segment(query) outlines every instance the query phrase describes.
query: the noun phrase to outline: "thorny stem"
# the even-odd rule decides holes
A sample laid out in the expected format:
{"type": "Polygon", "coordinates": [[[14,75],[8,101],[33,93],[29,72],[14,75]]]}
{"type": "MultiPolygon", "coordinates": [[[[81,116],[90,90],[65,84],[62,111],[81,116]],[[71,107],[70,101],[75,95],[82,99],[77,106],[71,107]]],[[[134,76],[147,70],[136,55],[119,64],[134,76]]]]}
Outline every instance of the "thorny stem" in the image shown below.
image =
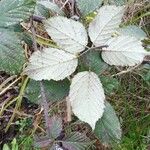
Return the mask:
{"type": "Polygon", "coordinates": [[[32,16],[30,22],[31,26],[32,38],[33,43],[34,51],[38,51],[38,49],[36,39],[36,33],[34,27],[32,16]]]}
{"type": "MultiPolygon", "coordinates": [[[[41,105],[44,109],[44,116],[46,124],[45,122],[46,130],[46,132],[49,137],[50,135],[49,120],[49,116],[48,111],[49,113],[49,107],[47,101],[47,99],[43,83],[43,81],[40,81],[41,94],[42,102],[41,100],[41,105]]],[[[31,23],[31,27],[32,37],[33,41],[34,51],[38,51],[38,49],[36,39],[36,33],[34,28],[33,19],[32,17],[30,21],[31,23]]]]}
{"type": "Polygon", "coordinates": [[[49,124],[49,116],[48,111],[49,109],[46,96],[44,86],[42,80],[40,83],[41,93],[42,101],[41,105],[43,106],[44,110],[45,123],[46,127],[46,132],[49,137],[50,137],[50,133],[49,124]]]}

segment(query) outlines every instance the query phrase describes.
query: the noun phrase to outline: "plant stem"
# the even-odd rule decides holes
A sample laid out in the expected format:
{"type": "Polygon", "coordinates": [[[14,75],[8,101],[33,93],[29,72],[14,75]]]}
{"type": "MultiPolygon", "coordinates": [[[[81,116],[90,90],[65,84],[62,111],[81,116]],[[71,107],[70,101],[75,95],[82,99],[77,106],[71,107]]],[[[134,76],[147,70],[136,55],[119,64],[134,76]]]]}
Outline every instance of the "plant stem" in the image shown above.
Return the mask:
{"type": "Polygon", "coordinates": [[[11,117],[6,127],[5,132],[7,132],[11,124],[15,117],[16,111],[20,108],[22,100],[22,98],[23,98],[27,83],[28,83],[29,78],[27,76],[23,81],[22,85],[21,86],[20,92],[17,98],[16,97],[17,101],[17,104],[16,102],[15,108],[11,117]]]}
{"type": "Polygon", "coordinates": [[[67,122],[71,122],[72,121],[71,114],[72,116],[71,105],[69,98],[70,97],[66,97],[67,111],[67,122]]]}
{"type": "MultiPolygon", "coordinates": [[[[44,109],[44,116],[45,120],[46,132],[49,137],[50,135],[49,120],[49,113],[48,115],[49,109],[49,105],[48,105],[45,91],[43,83],[43,81],[40,81],[41,94],[42,100],[41,101],[41,105],[44,109]]],[[[31,23],[31,27],[32,37],[33,41],[34,51],[38,51],[38,49],[36,39],[36,33],[34,28],[33,19],[32,17],[30,21],[31,23]]]]}
{"type": "MultiPolygon", "coordinates": [[[[56,48],[60,48],[56,45],[56,43],[50,39],[45,38],[37,34],[36,35],[36,42],[39,44],[48,46],[56,48]]],[[[23,25],[25,24],[21,24],[21,25],[32,37],[32,32],[25,26],[23,25]]]]}
{"type": "Polygon", "coordinates": [[[43,106],[44,110],[45,124],[46,128],[46,132],[49,137],[50,137],[49,121],[49,116],[48,111],[49,113],[49,107],[47,101],[46,95],[43,83],[43,81],[40,82],[41,93],[42,101],[41,105],[43,106]]]}
{"type": "Polygon", "coordinates": [[[97,49],[99,49],[100,52],[102,49],[103,48],[107,48],[109,46],[107,45],[103,45],[101,46],[89,48],[81,53],[79,56],[79,57],[85,54],[89,51],[97,49]]]}
{"type": "Polygon", "coordinates": [[[20,76],[19,78],[18,78],[10,84],[0,92],[0,95],[4,94],[9,88],[18,82],[21,78],[20,76]]]}
{"type": "Polygon", "coordinates": [[[43,17],[37,15],[33,15],[32,19],[37,22],[42,23],[42,21],[46,19],[47,18],[43,17]]]}

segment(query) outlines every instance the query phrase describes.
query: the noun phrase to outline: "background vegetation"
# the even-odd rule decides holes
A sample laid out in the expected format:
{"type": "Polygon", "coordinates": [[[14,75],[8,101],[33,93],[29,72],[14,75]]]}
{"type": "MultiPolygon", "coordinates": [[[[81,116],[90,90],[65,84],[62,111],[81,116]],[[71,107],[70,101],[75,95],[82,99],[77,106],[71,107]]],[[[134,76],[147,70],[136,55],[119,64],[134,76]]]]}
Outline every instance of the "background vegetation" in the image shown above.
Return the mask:
{"type": "MultiPolygon", "coordinates": [[[[149,90],[150,84],[150,59],[148,56],[139,67],[127,71],[117,75],[116,74],[126,68],[112,68],[106,73],[108,77],[115,75],[112,79],[107,79],[104,77],[103,81],[105,84],[105,88],[107,95],[108,100],[114,107],[120,120],[123,131],[122,139],[120,143],[114,143],[111,148],[115,150],[146,150],[150,149],[149,145],[150,143],[150,98],[150,94],[149,90]]],[[[36,149],[32,146],[35,145],[34,141],[38,136],[42,136],[44,133],[44,126],[43,124],[44,120],[42,116],[42,111],[39,105],[32,102],[33,98],[27,99],[26,97],[22,97],[22,94],[19,89],[24,89],[24,84],[19,76],[11,75],[1,70],[0,75],[0,89],[2,93],[0,100],[0,149],[2,149],[3,145],[7,143],[4,150],[8,150],[9,148],[13,150],[29,150],[36,149]],[[18,99],[23,98],[22,102],[17,108],[15,102],[11,104],[4,110],[4,106],[11,101],[13,97],[18,96],[18,92],[19,95],[18,99]],[[10,121],[10,119],[15,110],[16,116],[10,121]]],[[[134,2],[130,2],[128,6],[127,12],[124,16],[123,25],[136,25],[142,28],[146,32],[148,39],[144,41],[145,46],[149,52],[150,48],[150,4],[148,0],[135,0],[134,2]]],[[[71,118],[73,119],[72,124],[66,123],[66,106],[64,101],[51,103],[52,108],[50,113],[55,114],[62,116],[65,127],[68,127],[66,133],[72,131],[78,131],[87,135],[94,143],[90,149],[102,150],[105,149],[112,149],[103,145],[101,143],[93,134],[88,125],[84,125],[79,122],[76,122],[76,118],[71,118]]],[[[42,26],[38,23],[36,23],[36,33],[40,36],[38,40],[45,44],[52,41],[46,41],[40,37],[48,38],[47,34],[41,30],[42,26]]],[[[18,28],[16,30],[22,30],[26,41],[31,45],[30,32],[26,37],[26,29],[18,28]]],[[[59,5],[63,6],[67,13],[69,13],[67,1],[57,1],[59,5]]],[[[87,22],[90,22],[94,14],[90,14],[86,19],[87,22]]],[[[26,49],[31,53],[33,50],[32,45],[30,50],[25,43],[24,48],[26,49]]],[[[51,14],[45,7],[45,11],[41,12],[47,15],[51,14]]],[[[15,31],[18,32],[19,37],[20,35],[20,31],[15,31]]],[[[35,85],[35,89],[38,87],[35,85]]],[[[25,27],[29,26],[27,24],[25,27]]],[[[35,92],[33,88],[33,93],[35,92]]],[[[61,97],[61,92],[59,96],[61,97]]],[[[107,3],[107,0],[104,2],[107,3]]]]}

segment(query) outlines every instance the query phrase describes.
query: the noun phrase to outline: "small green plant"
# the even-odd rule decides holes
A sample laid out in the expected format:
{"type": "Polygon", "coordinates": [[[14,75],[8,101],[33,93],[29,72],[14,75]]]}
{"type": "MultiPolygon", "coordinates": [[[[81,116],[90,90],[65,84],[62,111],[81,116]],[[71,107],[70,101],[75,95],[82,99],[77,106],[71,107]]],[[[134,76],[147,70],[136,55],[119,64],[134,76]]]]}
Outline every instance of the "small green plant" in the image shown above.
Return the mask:
{"type": "Polygon", "coordinates": [[[11,143],[11,147],[8,146],[10,145],[4,144],[3,149],[4,150],[19,150],[19,146],[16,139],[14,138],[12,142],[11,143]]]}
{"type": "MultiPolygon", "coordinates": [[[[113,89],[119,84],[115,78],[105,75],[105,70],[110,70],[111,66],[129,67],[130,70],[136,67],[142,63],[145,56],[149,54],[142,45],[142,40],[147,39],[145,32],[137,26],[133,26],[120,27],[126,9],[125,6],[108,5],[112,2],[97,0],[93,1],[89,0],[85,3],[85,0],[79,0],[75,3],[80,12],[80,16],[78,16],[75,10],[72,8],[68,17],[61,7],[60,9],[57,4],[47,1],[21,0],[1,0],[0,5],[0,70],[10,74],[20,74],[22,80],[21,89],[18,97],[14,99],[17,103],[14,110],[19,109],[23,95],[33,102],[41,105],[44,109],[44,113],[46,125],[46,136],[36,140],[35,147],[49,147],[53,149],[66,148],[70,150],[78,150],[87,148],[93,144],[87,136],[78,132],[71,132],[68,134],[64,131],[62,119],[56,116],[49,117],[49,107],[47,101],[59,101],[66,98],[68,110],[70,110],[82,121],[89,124],[95,134],[105,145],[120,141],[122,133],[119,120],[112,106],[106,100],[106,94],[110,94],[113,89]],[[51,39],[39,36],[35,32],[34,21],[38,21],[42,26],[42,30],[47,32],[51,39]],[[30,21],[31,31],[23,31],[18,28],[26,28],[23,23],[28,21],[30,17],[30,21]],[[96,13],[87,26],[86,20],[88,15],[94,12],[96,13]],[[29,58],[28,49],[22,46],[30,48],[32,43],[34,51],[29,58]],[[46,20],[47,15],[44,14],[50,10],[50,17],[46,20]],[[40,12],[43,7],[47,10],[40,12]],[[42,16],[37,15],[41,14],[42,16]]],[[[17,150],[18,146],[14,139],[12,145],[12,150],[17,150]]],[[[9,146],[5,144],[2,150],[10,150],[9,146]]],[[[121,5],[125,2],[122,0],[120,4],[114,0],[113,4],[121,5]]],[[[25,122],[17,122],[22,126],[21,130],[23,130],[25,122]]],[[[7,128],[8,129],[11,122],[9,122],[7,128]]],[[[67,113],[71,116],[71,111],[67,113]]],[[[14,114],[10,121],[14,119],[14,114]]]]}

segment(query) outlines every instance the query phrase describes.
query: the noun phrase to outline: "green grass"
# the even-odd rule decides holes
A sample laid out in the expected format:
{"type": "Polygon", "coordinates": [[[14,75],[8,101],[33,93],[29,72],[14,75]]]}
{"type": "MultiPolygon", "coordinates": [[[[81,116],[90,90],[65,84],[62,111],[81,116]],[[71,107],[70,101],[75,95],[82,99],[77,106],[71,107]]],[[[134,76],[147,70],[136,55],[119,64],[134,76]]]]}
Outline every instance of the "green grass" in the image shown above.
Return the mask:
{"type": "Polygon", "coordinates": [[[133,73],[129,73],[125,75],[124,75],[119,78],[121,84],[118,90],[115,94],[115,95],[111,97],[111,101],[115,107],[117,112],[120,117],[121,122],[123,131],[123,136],[122,140],[120,144],[114,147],[114,150],[147,150],[148,144],[149,141],[150,143],[150,137],[148,137],[148,136],[150,129],[150,121],[149,106],[150,102],[149,81],[144,81],[141,77],[140,75],[133,73]]]}

